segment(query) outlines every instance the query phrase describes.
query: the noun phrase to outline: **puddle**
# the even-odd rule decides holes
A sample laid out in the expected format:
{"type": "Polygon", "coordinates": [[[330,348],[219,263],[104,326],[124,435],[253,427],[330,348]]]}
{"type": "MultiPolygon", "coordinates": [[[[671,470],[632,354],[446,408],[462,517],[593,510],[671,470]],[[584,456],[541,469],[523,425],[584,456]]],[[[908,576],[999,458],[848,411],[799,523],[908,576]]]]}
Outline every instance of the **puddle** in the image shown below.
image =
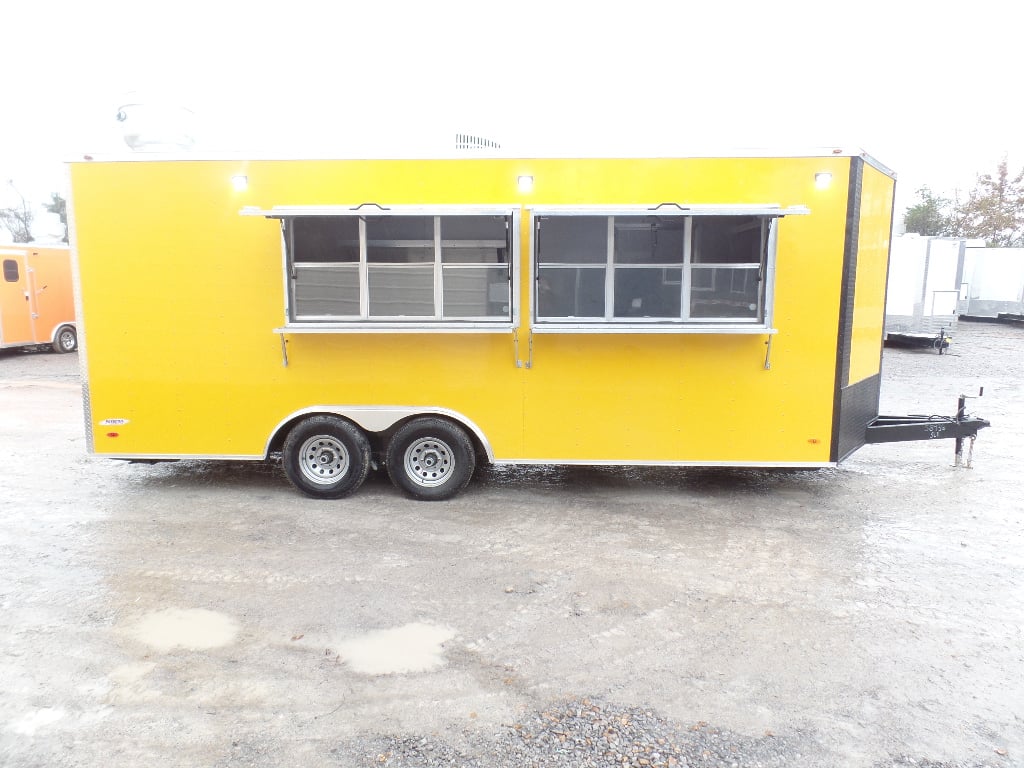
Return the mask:
{"type": "Polygon", "coordinates": [[[362,636],[338,643],[338,650],[343,660],[356,672],[369,675],[397,674],[427,671],[441,667],[444,663],[442,644],[456,635],[450,628],[422,623],[411,623],[398,628],[374,631],[362,636]]]}
{"type": "Polygon", "coordinates": [[[161,652],[166,652],[176,648],[182,648],[188,650],[201,650],[226,646],[233,642],[237,634],[238,629],[234,620],[223,614],[204,609],[182,609],[172,608],[152,613],[142,618],[129,632],[133,637],[161,652]]]}

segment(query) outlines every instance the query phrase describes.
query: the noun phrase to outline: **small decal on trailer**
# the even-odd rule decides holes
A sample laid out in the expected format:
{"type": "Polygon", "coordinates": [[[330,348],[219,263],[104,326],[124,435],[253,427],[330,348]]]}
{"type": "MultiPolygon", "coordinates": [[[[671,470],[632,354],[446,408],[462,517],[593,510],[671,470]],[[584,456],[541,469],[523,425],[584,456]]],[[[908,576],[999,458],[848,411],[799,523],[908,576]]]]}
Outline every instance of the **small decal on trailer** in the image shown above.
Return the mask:
{"type": "Polygon", "coordinates": [[[129,423],[129,419],[104,419],[97,424],[100,426],[118,426],[125,425],[129,423]]]}

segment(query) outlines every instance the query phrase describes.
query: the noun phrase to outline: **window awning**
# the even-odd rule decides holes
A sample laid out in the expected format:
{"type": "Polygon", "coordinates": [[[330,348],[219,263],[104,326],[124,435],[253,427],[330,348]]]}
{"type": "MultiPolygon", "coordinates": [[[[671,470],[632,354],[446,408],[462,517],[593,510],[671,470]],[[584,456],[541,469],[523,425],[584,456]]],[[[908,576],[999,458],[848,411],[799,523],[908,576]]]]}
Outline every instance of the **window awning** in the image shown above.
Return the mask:
{"type": "Polygon", "coordinates": [[[662,216],[733,216],[738,215],[753,216],[782,217],[792,215],[808,215],[812,212],[805,206],[800,205],[784,207],[778,204],[702,204],[686,205],[672,202],[653,205],[564,205],[544,205],[526,206],[527,210],[535,211],[544,216],[573,215],[606,215],[610,216],[633,215],[662,216]]]}
{"type": "Polygon", "coordinates": [[[357,206],[329,205],[289,206],[274,206],[268,209],[262,209],[254,206],[246,207],[240,210],[240,215],[280,219],[313,216],[367,216],[412,215],[440,216],[451,215],[507,215],[514,210],[519,210],[519,205],[442,205],[438,206],[402,205],[383,206],[375,203],[364,203],[357,206]]]}
{"type": "MultiPolygon", "coordinates": [[[[542,211],[544,216],[571,215],[640,215],[663,216],[712,216],[735,215],[778,217],[811,214],[810,208],[798,205],[784,207],[778,204],[703,204],[685,205],[675,202],[652,205],[566,205],[547,205],[525,206],[526,210],[542,211]]],[[[364,203],[357,206],[328,205],[276,206],[266,209],[253,206],[242,208],[239,215],[281,219],[301,216],[404,215],[457,215],[488,214],[501,215],[520,207],[514,204],[490,206],[470,205],[426,206],[403,205],[385,206],[374,203],[364,203]]]]}

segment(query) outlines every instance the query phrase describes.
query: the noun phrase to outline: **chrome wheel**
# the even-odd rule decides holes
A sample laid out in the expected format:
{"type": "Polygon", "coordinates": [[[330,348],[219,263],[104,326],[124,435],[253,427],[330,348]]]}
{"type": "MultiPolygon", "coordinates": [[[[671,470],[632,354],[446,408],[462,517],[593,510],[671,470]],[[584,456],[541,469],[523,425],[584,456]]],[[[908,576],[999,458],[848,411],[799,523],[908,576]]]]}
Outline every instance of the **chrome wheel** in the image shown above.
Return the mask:
{"type": "Polygon", "coordinates": [[[288,479],[301,491],[308,496],[319,499],[340,499],[357,490],[367,476],[371,459],[371,448],[368,438],[358,427],[344,419],[328,414],[319,414],[308,417],[291,428],[282,446],[283,467],[288,479]]]}
{"type": "Polygon", "coordinates": [[[427,437],[412,442],[405,451],[404,461],[406,474],[417,485],[428,488],[439,486],[445,483],[457,468],[454,454],[450,446],[443,441],[435,438],[427,437]]]}
{"type": "Polygon", "coordinates": [[[53,350],[58,353],[68,353],[77,349],[77,335],[75,329],[71,326],[66,325],[59,328],[53,340],[52,345],[53,350]]]}
{"type": "Polygon", "coordinates": [[[392,482],[410,497],[426,501],[439,501],[451,498],[464,488],[471,478],[476,462],[474,447],[467,433],[461,426],[446,419],[428,416],[412,419],[401,426],[391,437],[386,450],[386,467],[392,482]]]}
{"type": "Polygon", "coordinates": [[[330,435],[316,435],[306,440],[301,446],[298,465],[302,475],[311,482],[320,485],[333,485],[348,472],[351,463],[349,452],[342,442],[330,435]]]}

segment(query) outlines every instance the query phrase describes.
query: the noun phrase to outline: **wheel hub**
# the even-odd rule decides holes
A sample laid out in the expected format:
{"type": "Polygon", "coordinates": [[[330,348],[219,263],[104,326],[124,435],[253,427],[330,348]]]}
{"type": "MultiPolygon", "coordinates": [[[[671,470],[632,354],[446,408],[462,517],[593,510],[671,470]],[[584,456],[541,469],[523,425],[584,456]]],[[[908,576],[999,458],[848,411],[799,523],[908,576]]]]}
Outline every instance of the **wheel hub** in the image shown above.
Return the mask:
{"type": "Polygon", "coordinates": [[[410,444],[405,453],[404,461],[406,474],[413,482],[423,487],[434,487],[444,484],[452,474],[456,466],[452,448],[445,442],[435,438],[420,438],[410,444]]]}
{"type": "Polygon", "coordinates": [[[337,438],[331,435],[317,435],[306,440],[302,445],[299,457],[299,468],[304,477],[314,483],[321,485],[331,485],[336,483],[347,474],[350,466],[350,458],[348,450],[337,438]]]}

